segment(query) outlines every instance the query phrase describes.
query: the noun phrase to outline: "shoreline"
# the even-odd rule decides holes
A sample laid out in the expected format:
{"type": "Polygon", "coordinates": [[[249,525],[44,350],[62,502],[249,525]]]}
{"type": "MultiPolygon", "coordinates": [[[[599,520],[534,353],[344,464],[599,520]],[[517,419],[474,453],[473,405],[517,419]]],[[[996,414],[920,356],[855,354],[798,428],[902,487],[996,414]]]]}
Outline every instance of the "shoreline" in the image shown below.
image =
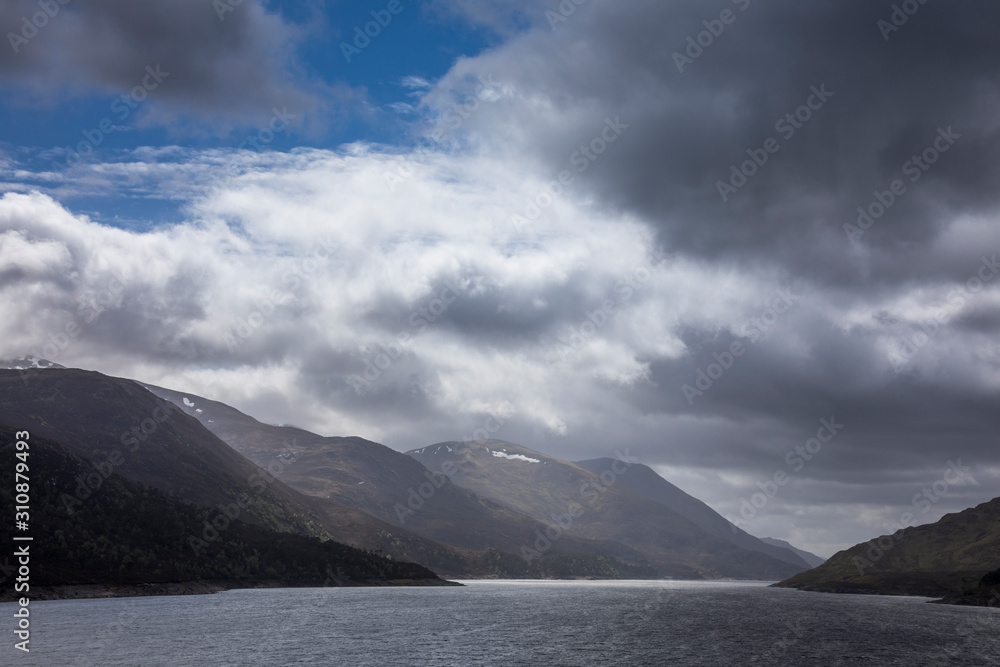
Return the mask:
{"type": "Polygon", "coordinates": [[[39,586],[26,593],[17,593],[10,589],[0,594],[0,604],[17,602],[19,598],[26,597],[33,602],[39,601],[169,596],[198,595],[209,595],[231,590],[286,588],[391,587],[436,586],[462,586],[461,583],[443,579],[350,581],[340,586],[311,586],[290,584],[283,582],[245,582],[199,581],[136,584],[71,584],[51,586],[39,586]]]}
{"type": "Polygon", "coordinates": [[[990,598],[979,595],[943,595],[939,593],[917,592],[898,592],[846,587],[840,590],[831,588],[804,586],[800,587],[794,586],[783,586],[772,584],[773,588],[783,588],[801,591],[837,595],[856,595],[927,598],[927,604],[943,604],[957,606],[969,606],[999,608],[998,598],[990,598]]]}
{"type": "Polygon", "coordinates": [[[22,596],[33,601],[171,596],[196,595],[209,595],[231,590],[286,588],[292,589],[300,588],[421,587],[466,586],[460,581],[475,582],[534,582],[541,583],[564,582],[706,582],[735,583],[745,582],[766,585],[772,580],[724,579],[622,579],[587,577],[541,578],[518,579],[501,577],[494,575],[458,575],[448,574],[435,579],[349,581],[340,586],[320,585],[298,585],[275,581],[254,582],[201,581],[131,584],[72,584],[34,587],[27,595],[8,590],[0,594],[0,604],[16,602],[22,596]]]}

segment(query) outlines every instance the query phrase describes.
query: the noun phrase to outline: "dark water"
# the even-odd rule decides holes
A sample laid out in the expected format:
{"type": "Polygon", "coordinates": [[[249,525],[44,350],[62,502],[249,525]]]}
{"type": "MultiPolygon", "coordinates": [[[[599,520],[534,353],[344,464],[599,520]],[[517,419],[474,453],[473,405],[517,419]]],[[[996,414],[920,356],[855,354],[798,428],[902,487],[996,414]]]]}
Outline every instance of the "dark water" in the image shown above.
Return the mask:
{"type": "Polygon", "coordinates": [[[12,604],[0,605],[6,631],[0,664],[21,665],[624,665],[1000,665],[1000,611],[926,604],[924,599],[831,595],[767,588],[757,583],[675,582],[473,582],[463,588],[420,588],[243,590],[200,596],[33,602],[31,654],[13,650],[12,604]]]}

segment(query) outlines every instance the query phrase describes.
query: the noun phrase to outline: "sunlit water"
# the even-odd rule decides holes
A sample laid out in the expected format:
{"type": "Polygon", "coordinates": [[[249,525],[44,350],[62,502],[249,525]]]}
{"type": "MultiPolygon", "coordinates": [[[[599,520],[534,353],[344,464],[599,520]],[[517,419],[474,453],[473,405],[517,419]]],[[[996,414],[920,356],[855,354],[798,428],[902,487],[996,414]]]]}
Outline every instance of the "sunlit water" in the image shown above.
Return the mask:
{"type": "Polygon", "coordinates": [[[0,605],[6,629],[0,664],[29,665],[565,665],[1000,665],[1000,611],[926,604],[921,598],[830,595],[768,588],[758,583],[680,582],[506,582],[469,582],[462,588],[348,588],[237,590],[215,595],[31,602],[32,635],[29,655],[13,648],[12,604],[0,605]]]}

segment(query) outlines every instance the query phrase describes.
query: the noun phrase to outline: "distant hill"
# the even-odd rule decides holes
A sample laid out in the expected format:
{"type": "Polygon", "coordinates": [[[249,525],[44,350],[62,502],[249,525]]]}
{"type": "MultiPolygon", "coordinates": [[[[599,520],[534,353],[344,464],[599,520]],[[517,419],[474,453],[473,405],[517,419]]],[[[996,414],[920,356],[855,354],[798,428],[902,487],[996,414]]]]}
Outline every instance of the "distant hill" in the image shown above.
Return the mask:
{"type": "Polygon", "coordinates": [[[761,542],[771,545],[785,548],[793,552],[808,564],[810,568],[817,567],[826,562],[826,559],[804,550],[795,547],[786,541],[774,538],[767,537],[765,538],[760,538],[761,542]]]}
{"type": "MultiPolygon", "coordinates": [[[[392,561],[373,553],[306,536],[276,532],[236,520],[218,521],[219,511],[178,501],[159,491],[112,474],[105,478],[101,469],[74,456],[56,442],[31,435],[24,458],[28,468],[30,507],[27,536],[32,537],[30,590],[22,592],[34,599],[46,598],[46,589],[62,586],[96,585],[111,589],[130,587],[134,591],[164,592],[163,584],[208,581],[218,588],[257,586],[306,586],[381,585],[389,583],[446,584],[431,571],[419,565],[392,561]],[[213,543],[192,549],[191,538],[202,535],[206,522],[224,526],[213,543]],[[76,489],[93,479],[104,481],[81,501],[76,489]]],[[[15,428],[0,423],[0,458],[15,462],[15,428]]],[[[15,506],[14,474],[0,479],[0,498],[4,507],[15,506]]],[[[13,526],[10,521],[0,524],[0,537],[4,544],[23,544],[12,540],[13,526]]],[[[18,597],[13,586],[4,585],[2,600],[18,597]]]]}
{"type": "MultiPolygon", "coordinates": [[[[740,547],[769,555],[801,569],[807,569],[812,566],[786,544],[774,545],[761,540],[738,528],[701,501],[691,496],[672,484],[646,465],[635,463],[628,468],[628,472],[620,476],[617,483],[630,490],[679,514],[710,534],[740,547]]],[[[615,463],[613,458],[599,458],[575,463],[597,474],[609,469],[615,463]]]]}
{"type": "Polygon", "coordinates": [[[356,437],[325,437],[299,428],[265,424],[225,404],[188,393],[143,384],[151,392],[179,407],[240,453],[298,491],[365,512],[389,524],[462,550],[467,560],[465,573],[511,576],[648,576],[650,571],[641,554],[622,544],[569,535],[538,561],[527,563],[519,554],[520,546],[534,542],[536,531],[544,531],[547,524],[455,484],[437,468],[428,469],[417,460],[375,442],[356,437]]]}
{"type": "Polygon", "coordinates": [[[829,592],[919,595],[936,597],[961,595],[979,587],[984,575],[996,569],[1000,561],[1000,497],[972,508],[943,516],[938,522],[904,529],[891,536],[885,535],[837,553],[821,566],[781,581],[777,586],[829,592]]]}
{"type": "MultiPolygon", "coordinates": [[[[598,472],[503,441],[486,440],[473,443],[447,442],[407,452],[432,470],[448,465],[452,471],[451,478],[458,485],[553,526],[554,544],[570,535],[621,543],[643,554],[663,577],[778,579],[806,568],[805,564],[794,565],[773,556],[744,548],[711,534],[677,512],[630,489],[627,481],[634,463],[612,460],[605,469],[598,472]]],[[[525,548],[546,547],[546,539],[525,548]]]]}

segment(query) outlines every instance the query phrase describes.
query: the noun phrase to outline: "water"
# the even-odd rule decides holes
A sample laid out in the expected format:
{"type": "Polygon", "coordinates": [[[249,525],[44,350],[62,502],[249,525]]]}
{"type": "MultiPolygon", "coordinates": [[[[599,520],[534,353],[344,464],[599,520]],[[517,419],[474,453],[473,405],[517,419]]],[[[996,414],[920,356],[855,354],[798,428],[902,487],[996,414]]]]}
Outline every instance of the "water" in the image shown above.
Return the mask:
{"type": "Polygon", "coordinates": [[[921,598],[832,595],[768,588],[757,582],[541,582],[479,581],[462,588],[346,588],[243,590],[197,596],[31,602],[32,635],[30,655],[12,648],[12,604],[0,605],[5,630],[0,665],[211,665],[702,665],[1000,665],[1000,610],[931,605],[921,598]]]}

